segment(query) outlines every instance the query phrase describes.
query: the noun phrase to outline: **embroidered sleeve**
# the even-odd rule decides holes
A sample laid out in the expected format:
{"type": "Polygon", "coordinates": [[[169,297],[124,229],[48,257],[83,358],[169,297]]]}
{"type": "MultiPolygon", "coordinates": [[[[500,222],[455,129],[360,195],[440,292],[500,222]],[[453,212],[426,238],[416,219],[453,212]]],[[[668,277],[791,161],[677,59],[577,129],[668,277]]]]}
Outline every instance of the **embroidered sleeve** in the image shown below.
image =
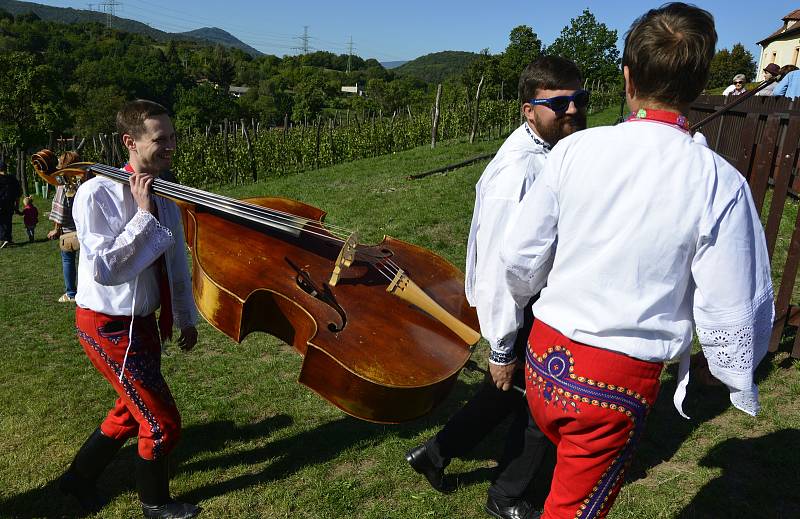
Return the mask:
{"type": "Polygon", "coordinates": [[[762,294],[757,300],[753,311],[745,310],[740,319],[730,321],[726,323],[720,322],[703,324],[697,323],[698,338],[708,362],[711,373],[729,388],[731,401],[734,406],[750,415],[755,416],[759,410],[758,390],[753,381],[754,371],[766,353],[774,317],[773,295],[771,290],[762,294]]]}
{"type": "Polygon", "coordinates": [[[131,280],[148,267],[170,246],[174,243],[174,237],[169,229],[161,225],[151,213],[140,209],[125,226],[121,233],[108,240],[105,248],[95,251],[95,281],[104,285],[117,285],[131,280]]]}
{"type": "Polygon", "coordinates": [[[766,353],[774,315],[773,290],[771,281],[769,260],[763,231],[747,185],[745,183],[724,208],[708,235],[702,237],[692,265],[692,273],[695,285],[693,314],[698,336],[712,374],[729,388],[731,402],[737,408],[753,416],[759,411],[758,392],[753,379],[754,371],[766,353]]]}

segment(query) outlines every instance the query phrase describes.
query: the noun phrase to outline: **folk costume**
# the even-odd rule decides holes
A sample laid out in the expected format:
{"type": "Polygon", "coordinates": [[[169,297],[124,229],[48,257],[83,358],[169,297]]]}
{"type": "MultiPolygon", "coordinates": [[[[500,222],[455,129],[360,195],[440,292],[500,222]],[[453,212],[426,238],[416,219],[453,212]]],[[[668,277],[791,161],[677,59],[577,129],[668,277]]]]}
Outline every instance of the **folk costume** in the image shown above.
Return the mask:
{"type": "MultiPolygon", "coordinates": [[[[497,297],[492,287],[503,283],[504,269],[498,254],[503,232],[510,215],[543,167],[550,148],[525,122],[509,136],[485,170],[476,185],[476,198],[467,249],[466,280],[466,296],[471,305],[477,308],[482,335],[488,339],[491,347],[490,360],[498,364],[507,365],[522,357],[530,324],[523,330],[513,329],[499,336],[495,323],[496,316],[506,311],[518,312],[509,292],[497,297]]],[[[486,505],[507,508],[517,505],[534,477],[549,443],[531,417],[524,397],[516,391],[501,391],[487,378],[477,393],[451,418],[440,432],[423,446],[435,467],[441,471],[454,457],[462,457],[470,451],[509,415],[513,416],[496,476],[488,491],[490,500],[486,505]]],[[[524,372],[520,370],[514,378],[514,384],[524,387],[524,372]]],[[[520,328],[523,328],[523,313],[519,310],[520,328]]]]}
{"type": "MultiPolygon", "coordinates": [[[[591,129],[566,137],[553,149],[541,174],[519,206],[508,227],[500,254],[506,270],[507,288],[521,307],[533,293],[542,292],[532,308],[537,320],[529,338],[526,372],[528,401],[537,423],[557,446],[557,462],[550,494],[545,504],[544,518],[605,517],[622,484],[624,470],[640,440],[645,418],[656,398],[663,361],[680,358],[679,384],[673,401],[681,414],[688,377],[691,340],[694,327],[713,375],[729,387],[732,405],[753,416],[759,409],[758,392],[753,380],[754,369],[765,354],[774,313],[770,267],[763,231],[746,181],[732,166],[689,134],[685,117],[669,112],[641,109],[636,117],[616,126],[591,129]]],[[[499,321],[497,335],[512,333],[519,325],[518,311],[508,311],[499,321]]]]}
{"type": "Polygon", "coordinates": [[[80,245],[78,279],[76,325],[79,341],[94,366],[111,384],[119,396],[106,418],[80,451],[67,474],[67,492],[75,494],[86,509],[98,508],[93,484],[114,453],[127,439],[138,436],[137,483],[145,514],[149,516],[144,504],[169,502],[167,456],[179,440],[181,429],[180,416],[169,388],[161,373],[161,342],[171,335],[173,324],[179,328],[194,326],[197,316],[185,253],[181,215],[175,203],[161,197],[153,197],[155,214],[139,209],[128,186],[99,176],[84,183],[74,196],[73,215],[80,245]],[[89,484],[93,491],[85,493],[87,504],[74,488],[89,484]],[[161,310],[158,320],[154,313],[160,306],[161,310]],[[89,453],[81,455],[88,443],[89,453]]]}

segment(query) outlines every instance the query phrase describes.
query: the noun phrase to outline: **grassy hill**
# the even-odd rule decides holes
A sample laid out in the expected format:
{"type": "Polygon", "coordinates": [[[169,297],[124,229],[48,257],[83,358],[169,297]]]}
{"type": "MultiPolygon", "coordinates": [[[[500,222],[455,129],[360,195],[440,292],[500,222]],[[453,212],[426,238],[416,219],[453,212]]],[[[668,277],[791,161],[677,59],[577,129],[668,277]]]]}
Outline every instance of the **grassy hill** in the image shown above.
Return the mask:
{"type": "Polygon", "coordinates": [[[464,71],[467,66],[479,56],[475,53],[460,51],[443,51],[422,56],[393,69],[398,75],[403,75],[410,76],[431,83],[438,83],[450,79],[459,77],[464,71]]]}
{"type": "MultiPolygon", "coordinates": [[[[505,436],[499,429],[463,460],[454,460],[447,471],[458,479],[459,489],[447,497],[436,492],[404,463],[403,452],[434,434],[477,388],[481,376],[464,373],[445,402],[426,418],[400,425],[376,425],[349,418],[296,381],[302,359],[289,347],[271,336],[256,334],[237,345],[203,322],[197,347],[187,355],[170,346],[163,359],[163,370],[183,416],[184,434],[174,456],[173,496],[202,504],[205,517],[417,519],[423,517],[481,519],[489,481],[505,436]]],[[[57,244],[41,240],[48,226],[41,222],[37,230],[39,241],[0,250],[0,453],[0,517],[74,517],[78,511],[74,502],[58,493],[54,482],[116,397],[93,369],[75,339],[74,307],[55,302],[63,290],[57,244]]],[[[640,450],[610,518],[799,517],[795,486],[800,465],[797,425],[800,421],[800,364],[780,353],[768,356],[758,371],[764,412],[754,419],[730,408],[726,390],[691,384],[685,408],[694,419],[685,421],[674,411],[675,364],[665,370],[661,395],[651,413],[640,450]]],[[[474,185],[487,162],[411,182],[406,176],[496,150],[501,140],[445,143],[433,150],[426,147],[241,186],[223,186],[221,193],[235,197],[281,196],[299,199],[327,210],[330,223],[361,231],[363,242],[375,242],[387,234],[427,247],[462,267],[474,196],[474,185]]],[[[104,473],[99,487],[113,499],[98,517],[140,517],[132,470],[137,447],[131,441],[104,473]]],[[[14,237],[20,243],[25,234],[20,217],[14,217],[14,237]]],[[[786,216],[790,233],[798,205],[791,204],[786,216]]],[[[484,363],[487,348],[482,344],[475,356],[484,363]]],[[[47,212],[50,203],[36,199],[40,211],[47,212]]],[[[535,495],[547,490],[546,483],[539,481],[535,495]]]]}
{"type": "MultiPolygon", "coordinates": [[[[137,21],[113,16],[113,28],[123,31],[146,35],[159,41],[176,40],[194,40],[223,45],[240,49],[254,56],[260,55],[261,53],[223,30],[216,28],[204,28],[182,33],[170,33],[159,30],[137,21]]],[[[45,21],[70,24],[91,22],[105,24],[107,20],[107,13],[91,10],[56,7],[36,3],[13,0],[0,0],[0,8],[16,16],[27,13],[33,13],[41,19],[45,21]]]]}

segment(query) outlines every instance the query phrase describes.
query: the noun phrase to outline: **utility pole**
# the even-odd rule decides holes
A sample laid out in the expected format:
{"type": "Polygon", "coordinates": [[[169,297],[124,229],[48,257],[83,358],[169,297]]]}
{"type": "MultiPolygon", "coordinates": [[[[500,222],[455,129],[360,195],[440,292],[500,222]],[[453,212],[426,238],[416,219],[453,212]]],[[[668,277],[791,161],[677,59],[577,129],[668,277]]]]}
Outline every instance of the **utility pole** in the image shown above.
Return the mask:
{"type": "Polygon", "coordinates": [[[293,49],[298,50],[302,50],[303,54],[307,54],[309,50],[309,44],[308,27],[307,24],[304,28],[304,32],[303,36],[297,37],[295,38],[298,39],[302,42],[300,47],[293,47],[293,49]]]}
{"type": "Polygon", "coordinates": [[[353,52],[353,43],[352,36],[350,36],[349,47],[348,57],[347,68],[347,74],[349,74],[351,70],[351,60],[353,52]]]}
{"type": "Polygon", "coordinates": [[[106,23],[108,28],[112,28],[113,23],[113,19],[115,15],[115,7],[121,7],[122,3],[116,0],[106,0],[98,4],[106,14],[106,23]]]}

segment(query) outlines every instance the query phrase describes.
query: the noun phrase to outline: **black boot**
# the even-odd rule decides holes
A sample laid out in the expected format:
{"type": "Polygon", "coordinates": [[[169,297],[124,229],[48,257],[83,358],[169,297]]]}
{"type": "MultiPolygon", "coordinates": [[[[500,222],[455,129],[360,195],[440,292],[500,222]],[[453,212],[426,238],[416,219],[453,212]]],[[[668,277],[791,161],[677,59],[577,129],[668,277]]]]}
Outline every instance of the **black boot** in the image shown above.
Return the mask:
{"type": "Polygon", "coordinates": [[[107,504],[107,499],[99,493],[96,487],[97,480],[103,470],[110,462],[119,449],[123,446],[126,440],[118,440],[106,437],[99,428],[92,433],[79,450],[69,468],[61,477],[59,481],[59,489],[64,493],[74,496],[85,511],[95,513],[107,504]]]}
{"type": "Polygon", "coordinates": [[[169,487],[168,457],[164,457],[154,460],[146,460],[141,458],[137,459],[136,475],[137,487],[144,517],[150,519],[187,519],[197,516],[201,510],[198,506],[173,500],[170,496],[169,487]]]}

